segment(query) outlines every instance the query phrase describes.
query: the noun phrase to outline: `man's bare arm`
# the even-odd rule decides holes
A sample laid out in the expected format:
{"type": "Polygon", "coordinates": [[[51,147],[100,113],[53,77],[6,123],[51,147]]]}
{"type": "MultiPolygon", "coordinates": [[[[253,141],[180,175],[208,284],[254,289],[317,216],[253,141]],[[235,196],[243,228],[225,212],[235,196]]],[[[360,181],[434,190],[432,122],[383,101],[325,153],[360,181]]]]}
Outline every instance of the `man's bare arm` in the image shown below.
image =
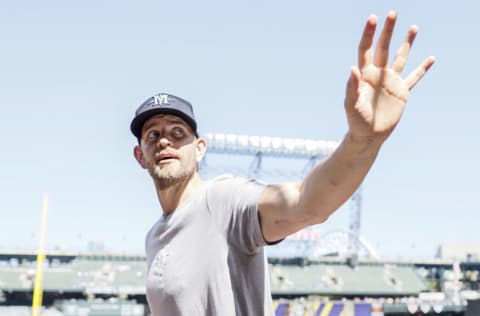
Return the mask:
{"type": "Polygon", "coordinates": [[[302,183],[284,184],[268,186],[261,195],[259,203],[259,210],[263,233],[266,241],[277,241],[307,226],[323,222],[353,194],[368,173],[383,143],[393,131],[400,119],[408,98],[409,92],[428,70],[434,62],[434,57],[429,57],[403,80],[401,76],[412,45],[418,30],[416,26],[410,27],[407,35],[391,64],[388,68],[389,46],[396,19],[396,12],[389,12],[374,54],[372,45],[377,22],[376,16],[370,16],[365,26],[358,50],[358,66],[353,66],[346,90],[345,107],[349,128],[347,135],[334,153],[310,172],[302,183]]]}

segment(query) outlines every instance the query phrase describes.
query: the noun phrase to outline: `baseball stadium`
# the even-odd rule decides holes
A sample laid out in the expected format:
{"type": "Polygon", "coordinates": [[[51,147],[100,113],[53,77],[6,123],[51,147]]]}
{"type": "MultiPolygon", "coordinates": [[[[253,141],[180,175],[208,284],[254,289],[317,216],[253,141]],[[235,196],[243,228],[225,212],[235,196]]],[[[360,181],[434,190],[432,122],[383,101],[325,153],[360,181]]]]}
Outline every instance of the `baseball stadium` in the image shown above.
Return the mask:
{"type": "MultiPolygon", "coordinates": [[[[271,292],[276,316],[298,315],[333,316],[396,316],[413,315],[480,316],[480,247],[444,245],[439,246],[436,260],[382,260],[371,245],[361,237],[360,228],[362,205],[362,192],[360,188],[349,200],[350,221],[347,228],[324,232],[314,226],[296,233],[277,245],[267,247],[270,276],[271,292]]],[[[2,250],[0,254],[0,316],[23,316],[32,315],[32,306],[40,307],[38,315],[89,316],[146,316],[150,314],[146,298],[145,280],[146,260],[144,254],[118,253],[99,251],[81,252],[45,251],[40,245],[40,252],[2,250]]],[[[204,176],[211,177],[224,172],[233,172],[262,180],[274,176],[282,178],[293,178],[301,176],[319,160],[332,152],[337,144],[333,142],[236,135],[208,134],[209,156],[202,168],[204,176]],[[293,161],[302,166],[299,171],[295,170],[293,161]]]]}

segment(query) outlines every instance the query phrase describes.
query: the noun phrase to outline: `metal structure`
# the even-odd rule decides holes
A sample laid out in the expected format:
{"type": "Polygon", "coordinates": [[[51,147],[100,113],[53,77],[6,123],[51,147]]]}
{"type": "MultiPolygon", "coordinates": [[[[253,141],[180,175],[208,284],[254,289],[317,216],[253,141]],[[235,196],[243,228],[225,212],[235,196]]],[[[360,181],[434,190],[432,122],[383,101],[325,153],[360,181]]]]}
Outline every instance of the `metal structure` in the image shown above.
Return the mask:
{"type": "MultiPolygon", "coordinates": [[[[261,136],[255,136],[228,134],[216,134],[210,133],[203,136],[207,140],[208,147],[207,156],[201,166],[201,172],[214,167],[208,164],[208,154],[215,154],[235,156],[248,156],[253,158],[248,168],[248,172],[241,172],[241,174],[258,179],[264,169],[264,158],[283,158],[301,160],[305,160],[306,162],[301,172],[289,172],[288,168],[282,167],[281,170],[277,170],[276,174],[282,176],[293,175],[299,178],[305,175],[308,171],[314,167],[319,160],[331,154],[338,147],[338,142],[330,141],[288,138],[261,136]]],[[[357,259],[359,251],[359,235],[361,212],[361,189],[354,193],[351,199],[350,206],[350,215],[348,247],[348,257],[357,259]]],[[[309,249],[312,247],[306,247],[304,250],[309,249]]],[[[227,172],[230,170],[222,170],[227,172]]]]}
{"type": "Polygon", "coordinates": [[[348,245],[348,252],[350,257],[355,261],[358,259],[360,238],[360,226],[361,216],[362,196],[361,192],[362,188],[360,186],[356,192],[352,195],[350,205],[350,221],[349,228],[350,234],[353,238],[349,238],[348,245]]]}

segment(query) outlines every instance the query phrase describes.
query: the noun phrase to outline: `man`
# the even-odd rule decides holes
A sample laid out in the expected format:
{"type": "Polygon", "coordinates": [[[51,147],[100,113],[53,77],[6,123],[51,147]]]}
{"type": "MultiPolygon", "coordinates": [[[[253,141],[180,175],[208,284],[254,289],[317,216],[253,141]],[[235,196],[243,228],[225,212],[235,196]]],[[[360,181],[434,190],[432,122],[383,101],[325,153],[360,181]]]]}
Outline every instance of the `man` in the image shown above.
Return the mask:
{"type": "Polygon", "coordinates": [[[163,214],[146,235],[147,265],[147,297],[153,315],[248,315],[273,315],[269,279],[263,245],[274,243],[307,226],[324,222],[340,205],[346,201],[361,183],[374,161],[382,145],[400,120],[409,92],[435,61],[431,56],[403,80],[401,76],[418,28],[412,26],[392,63],[388,67],[389,45],[396,18],[396,12],[389,12],[374,53],[372,46],[377,20],[375,16],[369,16],[359,45],[358,66],[352,67],[346,90],[345,105],[349,129],[341,144],[331,156],[313,169],[302,182],[263,186],[251,180],[226,177],[207,182],[200,180],[198,167],[207,147],[205,140],[198,137],[196,120],[190,103],[172,95],[160,94],[148,99],[137,111],[130,128],[140,144],[133,149],[135,157],[141,166],[148,170],[154,182],[163,214]]]}

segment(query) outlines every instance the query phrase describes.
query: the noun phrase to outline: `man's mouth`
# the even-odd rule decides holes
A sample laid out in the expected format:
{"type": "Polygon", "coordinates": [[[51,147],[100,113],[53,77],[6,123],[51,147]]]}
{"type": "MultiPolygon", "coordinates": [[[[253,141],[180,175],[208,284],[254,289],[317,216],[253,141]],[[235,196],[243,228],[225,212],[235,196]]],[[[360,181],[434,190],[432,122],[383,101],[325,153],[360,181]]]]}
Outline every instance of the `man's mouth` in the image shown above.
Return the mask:
{"type": "Polygon", "coordinates": [[[155,155],[155,159],[158,164],[164,164],[169,163],[175,160],[178,160],[178,156],[174,154],[170,153],[161,153],[155,155]]]}

